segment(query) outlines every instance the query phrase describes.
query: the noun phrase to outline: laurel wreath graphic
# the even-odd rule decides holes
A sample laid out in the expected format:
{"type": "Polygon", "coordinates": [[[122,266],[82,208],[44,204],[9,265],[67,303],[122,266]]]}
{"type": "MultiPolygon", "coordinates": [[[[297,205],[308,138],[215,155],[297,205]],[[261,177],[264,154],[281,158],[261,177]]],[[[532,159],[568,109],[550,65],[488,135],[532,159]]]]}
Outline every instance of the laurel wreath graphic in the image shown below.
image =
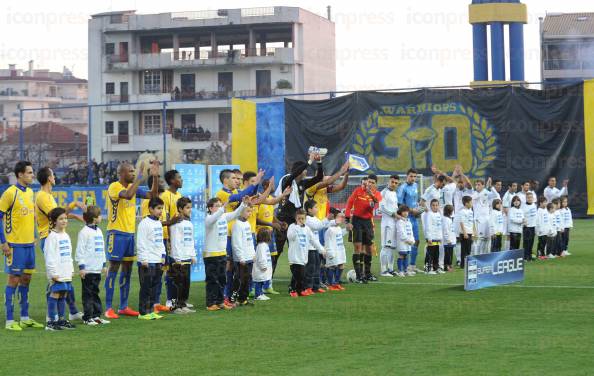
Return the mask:
{"type": "Polygon", "coordinates": [[[496,145],[496,137],[493,132],[493,128],[488,123],[486,119],[470,107],[465,107],[460,105],[460,111],[468,116],[471,124],[471,133],[475,149],[473,155],[473,162],[470,174],[477,177],[484,177],[486,173],[486,169],[496,157],[497,146],[496,145]]]}
{"type": "MultiPolygon", "coordinates": [[[[484,177],[488,166],[495,160],[497,148],[496,141],[496,137],[493,129],[484,116],[482,116],[470,106],[465,107],[460,104],[459,108],[462,113],[468,116],[471,126],[471,136],[473,148],[473,157],[472,166],[469,175],[476,177],[484,177]]],[[[371,151],[379,129],[378,124],[379,112],[375,111],[370,114],[366,120],[361,122],[359,130],[354,138],[352,149],[357,153],[366,156],[368,162],[370,166],[369,173],[373,173],[376,169],[375,156],[371,151]]]]}
{"type": "Polygon", "coordinates": [[[375,156],[372,152],[372,146],[378,131],[378,122],[379,114],[377,110],[368,116],[367,121],[362,121],[359,131],[355,136],[353,146],[353,150],[357,153],[366,156],[368,162],[370,166],[367,173],[374,173],[375,167],[375,156]]]}

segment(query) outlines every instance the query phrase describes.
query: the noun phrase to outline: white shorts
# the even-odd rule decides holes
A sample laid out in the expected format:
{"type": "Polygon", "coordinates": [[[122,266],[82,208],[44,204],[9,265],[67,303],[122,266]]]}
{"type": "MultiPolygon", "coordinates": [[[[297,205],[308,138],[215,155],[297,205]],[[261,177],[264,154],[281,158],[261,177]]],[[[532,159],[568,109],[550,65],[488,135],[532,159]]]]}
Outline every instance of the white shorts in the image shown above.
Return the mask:
{"type": "Polygon", "coordinates": [[[489,219],[490,218],[487,217],[483,218],[479,218],[475,219],[475,224],[477,232],[477,236],[480,238],[486,238],[490,237],[489,233],[490,233],[489,219]]]}
{"type": "Polygon", "coordinates": [[[346,263],[346,254],[344,250],[343,249],[339,249],[332,253],[333,258],[331,259],[328,257],[326,257],[326,267],[332,267],[344,264],[346,263]]]}

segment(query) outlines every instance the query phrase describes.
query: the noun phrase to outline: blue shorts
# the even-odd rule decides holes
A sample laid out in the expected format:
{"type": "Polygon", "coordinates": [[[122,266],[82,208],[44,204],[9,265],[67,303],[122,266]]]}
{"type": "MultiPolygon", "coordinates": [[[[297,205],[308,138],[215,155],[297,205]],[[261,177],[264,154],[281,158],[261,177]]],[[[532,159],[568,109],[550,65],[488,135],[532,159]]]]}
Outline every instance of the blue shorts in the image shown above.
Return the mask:
{"type": "Polygon", "coordinates": [[[18,245],[9,243],[9,245],[12,249],[12,254],[8,257],[5,256],[5,273],[13,275],[32,274],[35,270],[35,249],[34,245],[18,245]]]}
{"type": "Polygon", "coordinates": [[[406,256],[410,254],[410,251],[398,251],[398,254],[404,256],[406,256]]]}
{"type": "Polygon", "coordinates": [[[52,293],[56,293],[71,292],[72,290],[72,286],[71,282],[51,282],[48,286],[48,294],[52,293]]]}
{"type": "Polygon", "coordinates": [[[125,233],[111,230],[107,232],[107,260],[112,261],[134,261],[136,257],[135,250],[134,234],[125,233]]]}
{"type": "Polygon", "coordinates": [[[45,241],[47,237],[43,238],[41,238],[40,240],[40,244],[42,255],[44,251],[44,249],[45,241]]]}

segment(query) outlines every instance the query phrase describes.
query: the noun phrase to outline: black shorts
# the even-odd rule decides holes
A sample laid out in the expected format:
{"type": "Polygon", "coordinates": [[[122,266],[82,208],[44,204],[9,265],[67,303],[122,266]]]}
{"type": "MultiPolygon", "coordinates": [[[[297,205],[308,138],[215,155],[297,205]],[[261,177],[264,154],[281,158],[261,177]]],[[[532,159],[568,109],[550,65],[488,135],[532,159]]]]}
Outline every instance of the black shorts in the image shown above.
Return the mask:
{"type": "Polygon", "coordinates": [[[374,233],[373,224],[371,219],[364,219],[357,217],[353,217],[352,220],[353,229],[352,232],[353,243],[361,243],[365,245],[369,246],[373,244],[374,233]]]}

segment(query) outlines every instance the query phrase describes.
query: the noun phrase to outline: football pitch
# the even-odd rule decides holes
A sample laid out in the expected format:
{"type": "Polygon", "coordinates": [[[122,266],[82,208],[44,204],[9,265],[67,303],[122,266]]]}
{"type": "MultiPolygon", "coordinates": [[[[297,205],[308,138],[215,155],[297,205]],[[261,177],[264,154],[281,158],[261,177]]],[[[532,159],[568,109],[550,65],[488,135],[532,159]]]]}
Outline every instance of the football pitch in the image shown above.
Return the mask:
{"type": "MultiPolygon", "coordinates": [[[[294,299],[285,292],[289,274],[285,251],[278,268],[275,288],[283,293],[268,301],[230,311],[207,312],[204,308],[204,283],[192,283],[190,299],[199,312],[187,315],[168,315],[160,321],[141,321],[134,318],[122,318],[104,326],[88,328],[80,323],[74,331],[48,332],[37,329],[27,329],[22,332],[0,331],[0,375],[157,375],[161,374],[214,375],[562,375],[594,375],[594,220],[576,220],[571,236],[570,250],[573,255],[562,259],[539,261],[527,264],[524,283],[469,292],[463,291],[463,273],[460,269],[445,275],[384,278],[367,285],[345,285],[347,290],[294,299]]],[[[37,270],[31,286],[31,317],[43,322],[45,315],[44,293],[46,284],[42,256],[38,253],[37,270]]],[[[130,301],[133,308],[138,306],[138,284],[135,266],[130,301]]],[[[71,222],[69,230],[74,243],[80,225],[71,222]]],[[[77,305],[82,309],[80,298],[80,279],[75,277],[77,305]]],[[[379,261],[374,257],[375,275],[379,261]]],[[[117,288],[114,303],[119,301],[117,288]]]]}

